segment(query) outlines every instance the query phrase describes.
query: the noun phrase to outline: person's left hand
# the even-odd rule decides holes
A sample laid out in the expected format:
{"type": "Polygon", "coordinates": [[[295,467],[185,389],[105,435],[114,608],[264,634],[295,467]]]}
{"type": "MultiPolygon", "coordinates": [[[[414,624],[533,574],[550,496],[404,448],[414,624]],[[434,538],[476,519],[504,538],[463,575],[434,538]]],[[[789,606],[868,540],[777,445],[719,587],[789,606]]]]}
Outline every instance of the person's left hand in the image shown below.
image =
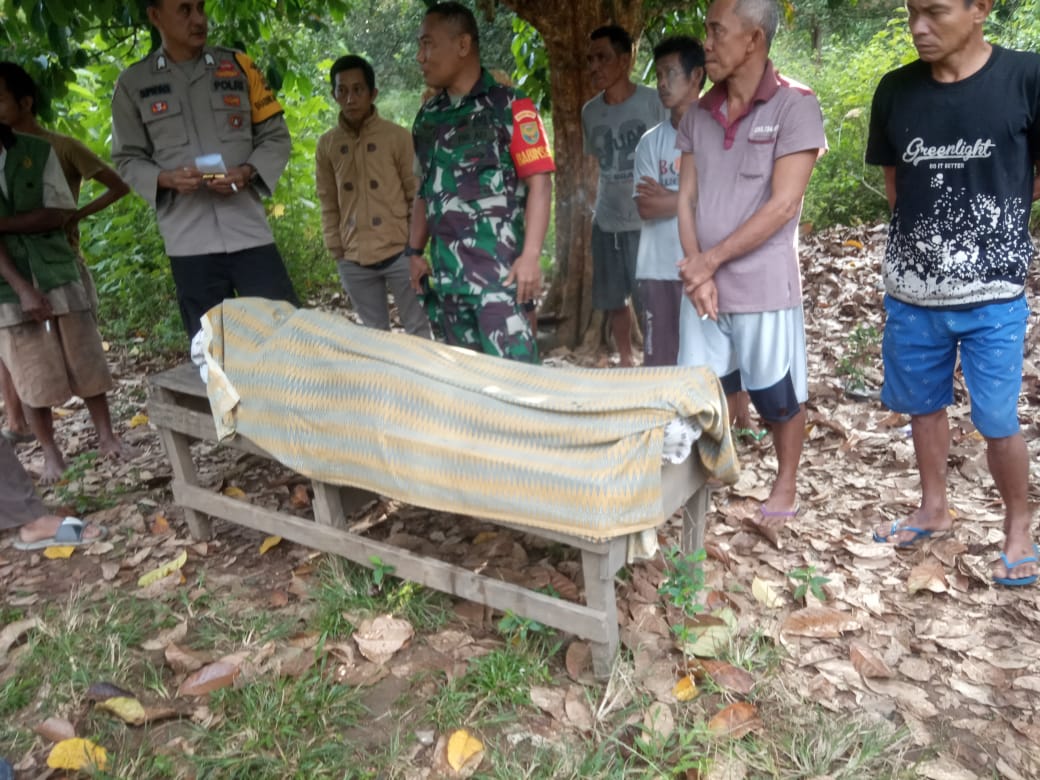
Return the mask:
{"type": "Polygon", "coordinates": [[[232,168],[222,176],[206,180],[206,186],[212,192],[219,195],[227,196],[246,191],[252,174],[252,168],[246,164],[232,168]]]}
{"type": "Polygon", "coordinates": [[[523,304],[536,299],[541,292],[541,273],[538,254],[530,253],[522,254],[517,258],[504,282],[506,287],[516,284],[517,290],[516,299],[518,303],[523,304]]]}
{"type": "Polygon", "coordinates": [[[643,176],[637,184],[635,188],[638,196],[648,198],[663,197],[667,197],[675,195],[675,191],[670,190],[663,186],[658,180],[648,176],[643,176]]]}

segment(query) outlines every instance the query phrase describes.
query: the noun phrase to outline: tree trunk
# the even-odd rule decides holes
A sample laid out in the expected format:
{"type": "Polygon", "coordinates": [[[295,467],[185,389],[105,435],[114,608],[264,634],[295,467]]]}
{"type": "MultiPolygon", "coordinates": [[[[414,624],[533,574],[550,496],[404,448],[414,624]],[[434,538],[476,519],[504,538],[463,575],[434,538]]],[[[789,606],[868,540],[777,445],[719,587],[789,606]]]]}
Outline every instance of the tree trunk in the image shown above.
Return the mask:
{"type": "Polygon", "coordinates": [[[584,153],[580,115],[582,105],[595,94],[589,84],[586,61],[589,33],[598,26],[616,22],[638,39],[643,29],[643,9],[640,0],[501,0],[541,34],[548,56],[554,133],[556,230],[555,249],[556,274],[546,300],[557,320],[557,344],[573,348],[579,346],[592,318],[591,292],[592,268],[590,249],[591,217],[596,187],[597,170],[594,161],[584,153]]]}

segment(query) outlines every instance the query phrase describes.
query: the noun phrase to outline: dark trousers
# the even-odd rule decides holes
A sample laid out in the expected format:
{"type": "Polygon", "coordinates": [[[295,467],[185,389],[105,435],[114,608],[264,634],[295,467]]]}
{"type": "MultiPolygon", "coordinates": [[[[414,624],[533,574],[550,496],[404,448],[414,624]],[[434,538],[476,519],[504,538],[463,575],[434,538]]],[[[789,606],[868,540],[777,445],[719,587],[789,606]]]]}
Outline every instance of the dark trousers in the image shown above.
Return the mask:
{"type": "Polygon", "coordinates": [[[276,245],[272,243],[231,253],[223,253],[170,257],[172,274],[176,287],[178,303],[183,323],[190,339],[200,328],[199,322],[203,314],[224,300],[235,296],[246,297],[260,297],[288,302],[298,307],[300,303],[276,245]]]}

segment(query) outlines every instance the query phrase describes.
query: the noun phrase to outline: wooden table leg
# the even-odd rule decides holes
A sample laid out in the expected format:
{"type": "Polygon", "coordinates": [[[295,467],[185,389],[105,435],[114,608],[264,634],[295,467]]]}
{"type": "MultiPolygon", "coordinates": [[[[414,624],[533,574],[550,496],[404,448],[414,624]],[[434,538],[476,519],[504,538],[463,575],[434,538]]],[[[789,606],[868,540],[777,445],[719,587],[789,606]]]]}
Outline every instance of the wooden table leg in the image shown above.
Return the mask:
{"type": "Polygon", "coordinates": [[[590,643],[594,675],[600,679],[609,678],[619,645],[616,596],[614,582],[616,573],[625,564],[625,555],[628,541],[626,537],[620,537],[612,540],[606,553],[582,550],[582,562],[585,590],[585,600],[588,607],[602,612],[607,636],[604,641],[590,643]]]}
{"type": "Polygon", "coordinates": [[[698,489],[686,502],[683,509],[683,522],[681,544],[681,550],[684,555],[690,555],[703,548],[705,535],[706,517],[709,508],[711,492],[707,484],[702,484],[698,489]]]}
{"type": "MultiPolygon", "coordinates": [[[[190,486],[199,485],[197,472],[190,451],[191,440],[187,435],[160,427],[159,434],[172,468],[174,480],[190,486]]],[[[207,515],[188,508],[183,508],[185,518],[193,538],[200,541],[212,538],[212,519],[207,515]]],[[[151,392],[158,401],[172,406],[176,404],[175,395],[164,388],[153,386],[151,392]]]]}

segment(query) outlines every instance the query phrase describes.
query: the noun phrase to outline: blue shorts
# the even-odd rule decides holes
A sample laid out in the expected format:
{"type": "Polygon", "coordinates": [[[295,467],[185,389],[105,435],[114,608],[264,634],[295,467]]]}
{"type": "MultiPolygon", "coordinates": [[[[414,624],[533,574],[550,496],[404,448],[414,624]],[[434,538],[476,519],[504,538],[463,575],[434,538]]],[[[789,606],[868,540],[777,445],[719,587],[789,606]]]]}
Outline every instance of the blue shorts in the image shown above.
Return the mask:
{"type": "Polygon", "coordinates": [[[959,346],[962,370],[971,400],[971,420],[985,438],[1003,438],[1019,432],[1018,403],[1022,378],[1024,339],[1029,310],[1025,297],[1009,301],[982,305],[966,310],[939,310],[905,304],[886,295],[885,306],[887,316],[883,340],[884,383],[880,400],[891,410],[919,417],[936,412],[953,403],[953,380],[959,346]]]}

